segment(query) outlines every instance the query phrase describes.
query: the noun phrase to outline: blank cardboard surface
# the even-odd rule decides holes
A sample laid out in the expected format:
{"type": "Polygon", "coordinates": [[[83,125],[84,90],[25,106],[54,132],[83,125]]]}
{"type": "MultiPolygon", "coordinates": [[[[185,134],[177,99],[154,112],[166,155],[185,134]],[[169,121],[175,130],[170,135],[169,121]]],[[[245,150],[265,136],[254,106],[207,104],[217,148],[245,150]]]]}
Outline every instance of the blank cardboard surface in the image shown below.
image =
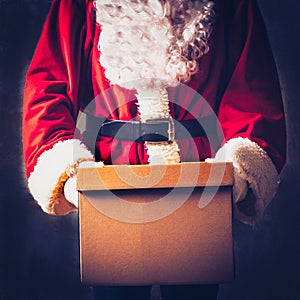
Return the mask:
{"type": "MultiPolygon", "coordinates": [[[[89,190],[80,192],[80,238],[81,272],[82,282],[86,284],[99,285],[131,285],[220,283],[232,280],[234,275],[232,240],[231,187],[226,185],[218,188],[201,186],[189,188],[185,187],[170,188],[120,189],[114,191],[102,190],[89,190]]],[[[91,174],[95,174],[94,170],[90,170],[91,174]]]]}

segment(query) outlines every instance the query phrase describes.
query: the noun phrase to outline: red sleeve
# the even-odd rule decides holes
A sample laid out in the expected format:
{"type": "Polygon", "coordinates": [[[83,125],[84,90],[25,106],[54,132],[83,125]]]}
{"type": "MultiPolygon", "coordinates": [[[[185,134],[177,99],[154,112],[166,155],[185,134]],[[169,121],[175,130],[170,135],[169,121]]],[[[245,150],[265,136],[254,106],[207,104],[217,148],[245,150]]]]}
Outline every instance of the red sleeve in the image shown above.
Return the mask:
{"type": "Polygon", "coordinates": [[[55,0],[52,5],[46,21],[35,53],[27,74],[24,97],[23,118],[23,142],[24,158],[27,178],[30,175],[40,155],[59,141],[70,139],[74,136],[75,123],[80,105],[79,95],[83,93],[80,90],[84,84],[79,84],[83,72],[87,45],[86,36],[86,5],[83,0],[55,0]]]}
{"type": "Polygon", "coordinates": [[[241,137],[248,138],[253,141],[266,150],[279,171],[285,162],[285,126],[282,102],[277,72],[260,12],[255,1],[250,0],[248,1],[235,1],[236,5],[235,13],[233,21],[230,25],[230,34],[228,42],[228,71],[231,75],[219,108],[218,116],[222,127],[224,131],[225,142],[236,137],[241,137]]]}

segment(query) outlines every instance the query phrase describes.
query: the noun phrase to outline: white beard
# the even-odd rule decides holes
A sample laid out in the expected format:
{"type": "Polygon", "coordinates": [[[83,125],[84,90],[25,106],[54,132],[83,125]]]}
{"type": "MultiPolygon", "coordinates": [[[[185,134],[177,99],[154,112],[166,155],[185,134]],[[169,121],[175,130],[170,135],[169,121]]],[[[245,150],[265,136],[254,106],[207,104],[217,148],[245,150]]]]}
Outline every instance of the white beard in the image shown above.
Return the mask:
{"type": "Polygon", "coordinates": [[[175,86],[182,81],[188,81],[193,73],[197,71],[197,65],[196,61],[199,57],[192,59],[183,54],[198,47],[197,52],[201,56],[208,51],[207,39],[210,35],[214,16],[213,2],[208,0],[197,0],[198,7],[185,10],[187,14],[183,16],[184,23],[179,36],[174,36],[172,21],[170,21],[171,15],[174,10],[169,1],[153,0],[96,0],[97,22],[101,24],[102,30],[99,40],[98,47],[101,53],[100,62],[106,71],[106,76],[112,84],[117,84],[124,87],[131,88],[138,86],[144,86],[152,88],[164,86],[175,86]]]}
{"type": "Polygon", "coordinates": [[[162,82],[166,85],[175,85],[174,79],[166,72],[166,66],[168,62],[167,50],[170,42],[167,34],[170,30],[171,26],[164,14],[163,8],[159,0],[151,0],[148,5],[144,4],[140,4],[136,5],[129,0],[121,0],[117,1],[105,0],[96,0],[97,16],[97,21],[102,27],[102,31],[99,40],[98,46],[101,53],[100,58],[100,62],[106,71],[105,76],[110,80],[111,84],[117,84],[124,87],[130,88],[134,88],[140,85],[151,86],[157,86],[156,81],[162,82]],[[118,2],[121,9],[111,3],[118,2]]]}
{"type": "MultiPolygon", "coordinates": [[[[210,22],[206,21],[207,13],[194,10],[195,18],[188,21],[182,33],[183,38],[175,45],[174,50],[169,51],[174,44],[174,38],[172,25],[168,17],[167,5],[162,5],[161,0],[96,0],[96,20],[102,26],[98,46],[100,53],[100,64],[105,70],[105,75],[112,85],[116,84],[122,87],[137,90],[138,110],[140,119],[145,122],[149,119],[171,118],[166,86],[177,86],[182,78],[186,80],[190,78],[190,71],[187,66],[189,61],[181,56],[180,49],[182,43],[187,45],[193,42],[196,24],[202,18],[210,27],[210,22]]],[[[145,143],[148,151],[149,163],[175,163],[180,162],[179,150],[176,140],[172,143],[163,142],[157,143],[145,143]]],[[[210,1],[204,0],[205,4],[210,1]]]]}

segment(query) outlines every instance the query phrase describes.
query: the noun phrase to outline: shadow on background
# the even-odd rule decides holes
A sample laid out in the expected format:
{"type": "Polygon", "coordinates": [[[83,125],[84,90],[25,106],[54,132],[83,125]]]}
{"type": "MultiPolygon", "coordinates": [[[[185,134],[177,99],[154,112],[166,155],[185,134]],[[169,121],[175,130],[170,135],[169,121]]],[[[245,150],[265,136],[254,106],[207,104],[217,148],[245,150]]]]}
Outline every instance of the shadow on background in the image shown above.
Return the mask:
{"type": "Polygon", "coordinates": [[[233,284],[223,285],[219,295],[219,299],[284,299],[289,300],[300,298],[300,279],[299,275],[300,265],[300,242],[299,238],[300,232],[300,191],[299,187],[300,181],[300,103],[299,99],[300,89],[300,43],[298,37],[300,30],[300,24],[299,13],[300,3],[292,0],[283,1],[275,0],[257,0],[264,19],[277,66],[284,104],[288,135],[287,162],[281,174],[281,182],[276,196],[268,208],[262,221],[252,228],[238,224],[234,224],[235,249],[237,268],[237,279],[233,284]]]}
{"type": "MultiPolygon", "coordinates": [[[[1,112],[0,119],[1,130],[0,147],[1,158],[0,186],[0,299],[89,299],[89,290],[80,285],[79,274],[78,215],[74,213],[64,217],[49,216],[41,212],[28,193],[23,172],[21,130],[22,96],[25,72],[30,61],[51,1],[24,0],[6,1],[0,0],[0,85],[1,112]]],[[[234,230],[237,277],[235,282],[221,286],[219,299],[237,300],[244,299],[299,299],[300,291],[300,255],[299,229],[300,225],[299,177],[300,157],[300,103],[299,99],[300,89],[300,45],[298,39],[300,28],[300,20],[298,14],[300,10],[300,3],[290,0],[283,1],[275,0],[258,0],[264,17],[277,64],[283,95],[287,119],[288,139],[288,161],[282,173],[280,187],[277,195],[267,210],[263,220],[253,228],[235,221],[234,230]]]]}
{"type": "Polygon", "coordinates": [[[44,214],[36,204],[28,192],[23,170],[21,129],[22,99],[24,80],[25,74],[31,59],[47,13],[52,1],[18,0],[16,1],[0,1],[0,88],[1,110],[0,121],[1,127],[0,150],[1,155],[0,164],[1,168],[0,177],[0,197],[1,201],[0,212],[1,225],[0,230],[0,254],[0,299],[85,299],[88,291],[80,285],[79,274],[78,221],[78,214],[72,214],[61,218],[44,214]]]}

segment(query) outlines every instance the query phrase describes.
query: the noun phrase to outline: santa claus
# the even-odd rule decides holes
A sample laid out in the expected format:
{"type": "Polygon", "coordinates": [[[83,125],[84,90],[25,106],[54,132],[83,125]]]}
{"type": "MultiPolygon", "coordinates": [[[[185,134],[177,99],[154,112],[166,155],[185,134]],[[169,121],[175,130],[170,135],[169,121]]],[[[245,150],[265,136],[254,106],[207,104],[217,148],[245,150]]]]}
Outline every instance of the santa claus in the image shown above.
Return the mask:
{"type": "Polygon", "coordinates": [[[76,167],[86,161],[100,161],[106,164],[127,164],[166,163],[204,160],[233,161],[235,179],[233,195],[235,215],[241,222],[252,223],[258,220],[275,193],[278,183],[278,174],[285,162],[285,127],[281,97],[276,70],[266,34],[256,2],[252,0],[228,0],[224,1],[188,0],[68,0],[58,1],[54,0],[33,59],[27,74],[24,100],[23,135],[24,157],[30,192],[45,212],[53,214],[65,214],[77,209],[75,182],[76,167]],[[99,122],[99,133],[92,148],[87,141],[88,127],[80,137],[75,128],[79,112],[84,110],[93,122],[99,122]],[[223,133],[220,137],[216,132],[214,146],[201,125],[202,120],[211,119],[212,110],[217,117],[223,133]],[[121,128],[132,128],[131,133],[114,135],[121,128]],[[202,95],[209,105],[195,97],[191,90],[202,95]],[[182,126],[188,132],[189,136],[180,133],[182,126]]]}

